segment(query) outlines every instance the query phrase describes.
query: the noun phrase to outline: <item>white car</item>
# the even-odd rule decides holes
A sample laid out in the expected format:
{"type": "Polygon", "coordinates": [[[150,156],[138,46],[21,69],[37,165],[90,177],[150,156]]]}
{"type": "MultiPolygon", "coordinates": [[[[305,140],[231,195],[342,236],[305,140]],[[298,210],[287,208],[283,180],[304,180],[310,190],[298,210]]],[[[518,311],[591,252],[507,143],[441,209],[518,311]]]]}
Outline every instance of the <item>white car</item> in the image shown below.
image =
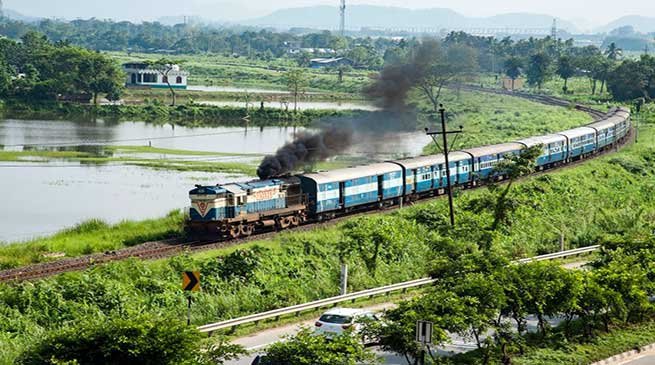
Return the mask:
{"type": "Polygon", "coordinates": [[[359,331],[361,324],[357,323],[364,318],[369,318],[373,320],[379,320],[379,317],[373,312],[360,309],[346,308],[333,308],[324,313],[315,323],[315,333],[321,334],[330,337],[342,334],[345,330],[352,330],[353,334],[359,331]]]}

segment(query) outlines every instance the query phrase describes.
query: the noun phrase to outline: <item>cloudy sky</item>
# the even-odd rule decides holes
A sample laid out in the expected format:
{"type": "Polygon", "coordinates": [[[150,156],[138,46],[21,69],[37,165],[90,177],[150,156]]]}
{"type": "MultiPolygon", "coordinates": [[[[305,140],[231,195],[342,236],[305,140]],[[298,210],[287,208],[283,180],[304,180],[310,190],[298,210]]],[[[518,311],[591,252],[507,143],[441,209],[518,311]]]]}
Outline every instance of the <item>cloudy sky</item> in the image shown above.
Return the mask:
{"type": "MultiPolygon", "coordinates": [[[[90,17],[137,20],[152,20],[164,16],[188,14],[197,15],[218,20],[240,20],[265,15],[278,8],[317,5],[335,5],[339,0],[177,0],[114,0],[110,1],[98,0],[4,0],[5,7],[31,16],[69,18],[86,18],[90,17]]],[[[575,22],[583,26],[600,25],[624,15],[636,14],[655,17],[655,0],[625,0],[618,2],[614,0],[550,0],[546,1],[524,0],[347,0],[351,4],[366,4],[398,6],[415,8],[436,7],[450,8],[468,16],[485,16],[509,12],[521,12],[542,13],[561,17],[575,22]]]]}

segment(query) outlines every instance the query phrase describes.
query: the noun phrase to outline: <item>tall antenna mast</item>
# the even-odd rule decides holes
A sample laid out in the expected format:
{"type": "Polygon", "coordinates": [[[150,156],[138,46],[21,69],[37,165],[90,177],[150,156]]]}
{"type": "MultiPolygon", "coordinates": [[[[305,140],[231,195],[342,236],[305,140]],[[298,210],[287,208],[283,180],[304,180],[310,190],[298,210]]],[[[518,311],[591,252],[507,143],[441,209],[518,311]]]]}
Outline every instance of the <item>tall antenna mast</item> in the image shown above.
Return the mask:
{"type": "Polygon", "coordinates": [[[340,26],[339,30],[342,37],[345,36],[345,25],[346,5],[346,0],[340,0],[340,4],[341,3],[339,8],[340,12],[340,26]]]}
{"type": "Polygon", "coordinates": [[[551,36],[554,41],[557,41],[557,32],[558,34],[557,25],[557,21],[555,17],[553,20],[551,31],[551,36]]]}

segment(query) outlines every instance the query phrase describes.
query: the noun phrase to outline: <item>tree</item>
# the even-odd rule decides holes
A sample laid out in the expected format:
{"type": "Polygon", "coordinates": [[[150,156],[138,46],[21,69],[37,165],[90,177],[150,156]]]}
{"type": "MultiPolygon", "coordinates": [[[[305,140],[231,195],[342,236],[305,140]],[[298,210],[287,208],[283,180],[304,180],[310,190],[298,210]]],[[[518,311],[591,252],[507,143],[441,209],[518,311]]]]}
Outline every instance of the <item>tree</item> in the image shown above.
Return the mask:
{"type": "MultiPolygon", "coordinates": [[[[509,195],[515,181],[520,177],[531,173],[534,171],[536,159],[542,154],[542,145],[537,145],[521,151],[519,154],[508,156],[494,167],[494,172],[491,176],[498,174],[506,176],[508,180],[504,188],[497,194],[494,206],[494,219],[490,228],[493,232],[498,229],[502,223],[507,223],[508,217],[510,212],[509,195]]],[[[498,190],[497,185],[491,185],[489,189],[493,192],[498,190]]]]}
{"type": "Polygon", "coordinates": [[[277,342],[267,348],[266,353],[261,362],[261,365],[281,365],[285,364],[302,365],[331,365],[335,364],[346,365],[355,365],[364,362],[367,364],[373,364],[377,363],[375,356],[371,351],[366,349],[358,336],[354,336],[348,331],[338,336],[335,336],[329,339],[325,336],[315,334],[310,330],[306,328],[300,330],[295,336],[289,337],[283,342],[277,342]]]}
{"type": "Polygon", "coordinates": [[[338,81],[340,84],[343,83],[343,77],[345,73],[352,71],[352,67],[351,67],[348,65],[343,64],[338,66],[337,67],[336,69],[338,77],[338,81]]]}
{"type": "Polygon", "coordinates": [[[514,84],[515,80],[521,76],[521,68],[523,67],[523,63],[521,59],[517,57],[510,57],[505,61],[504,66],[504,70],[506,74],[512,81],[511,85],[512,91],[515,89],[514,84]]]}
{"type": "Polygon", "coordinates": [[[460,45],[455,45],[445,49],[439,41],[431,39],[423,41],[413,55],[414,61],[420,69],[416,71],[418,76],[415,81],[418,89],[421,90],[431,103],[435,114],[439,111],[439,101],[442,90],[448,83],[459,80],[460,81],[470,75],[477,67],[476,53],[471,47],[460,45]]]}
{"type": "Polygon", "coordinates": [[[622,54],[623,50],[617,46],[615,42],[611,42],[607,49],[605,50],[605,54],[609,60],[616,61],[622,57],[622,54]]]}
{"type": "Polygon", "coordinates": [[[557,73],[564,81],[563,89],[564,93],[567,93],[568,89],[567,83],[569,78],[575,75],[576,69],[572,57],[567,55],[563,55],[558,60],[557,69],[557,73]]]}
{"type": "Polygon", "coordinates": [[[180,61],[176,62],[172,60],[164,58],[155,61],[151,61],[147,62],[150,67],[155,70],[163,77],[164,81],[167,85],[171,94],[172,100],[171,106],[176,106],[176,95],[175,91],[170,82],[169,74],[173,71],[178,70],[180,61]]]}
{"type": "Polygon", "coordinates": [[[545,82],[550,79],[552,74],[551,69],[551,59],[546,53],[542,52],[537,53],[532,55],[529,60],[527,72],[527,78],[529,85],[536,86],[540,89],[545,82]]]}
{"type": "Polygon", "coordinates": [[[94,103],[96,106],[99,93],[104,93],[108,95],[110,99],[118,99],[122,90],[123,78],[122,72],[114,61],[105,56],[98,53],[89,53],[85,58],[81,60],[79,67],[80,72],[79,77],[83,86],[82,89],[92,94],[94,103]]]}
{"type": "Polygon", "coordinates": [[[639,62],[631,60],[624,60],[621,64],[608,74],[607,83],[607,87],[616,101],[626,101],[633,100],[640,97],[649,97],[646,86],[644,71],[639,62]]]}
{"type": "Polygon", "coordinates": [[[195,328],[187,326],[182,321],[147,315],[141,315],[135,318],[90,319],[55,331],[41,338],[21,355],[17,363],[23,365],[35,365],[50,364],[54,361],[63,362],[74,362],[80,365],[103,364],[178,364],[193,361],[199,350],[201,335],[195,328]]]}
{"type": "Polygon", "coordinates": [[[287,84],[287,88],[293,96],[294,104],[294,112],[297,112],[297,105],[299,96],[304,94],[308,85],[308,80],[304,70],[299,68],[295,68],[290,70],[286,72],[284,76],[287,84]]]}

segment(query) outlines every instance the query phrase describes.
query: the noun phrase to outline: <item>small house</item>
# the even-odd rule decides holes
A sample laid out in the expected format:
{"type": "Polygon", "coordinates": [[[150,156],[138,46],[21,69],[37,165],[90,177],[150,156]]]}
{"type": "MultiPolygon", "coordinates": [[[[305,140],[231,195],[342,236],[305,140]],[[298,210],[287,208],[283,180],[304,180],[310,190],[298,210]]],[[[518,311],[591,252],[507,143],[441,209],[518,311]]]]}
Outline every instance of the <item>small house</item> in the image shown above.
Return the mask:
{"type": "Polygon", "coordinates": [[[167,88],[170,86],[177,89],[186,89],[188,80],[189,72],[181,70],[180,65],[171,65],[169,72],[163,72],[146,63],[127,63],[123,65],[123,69],[126,74],[126,86],[131,87],[167,88]]]}

